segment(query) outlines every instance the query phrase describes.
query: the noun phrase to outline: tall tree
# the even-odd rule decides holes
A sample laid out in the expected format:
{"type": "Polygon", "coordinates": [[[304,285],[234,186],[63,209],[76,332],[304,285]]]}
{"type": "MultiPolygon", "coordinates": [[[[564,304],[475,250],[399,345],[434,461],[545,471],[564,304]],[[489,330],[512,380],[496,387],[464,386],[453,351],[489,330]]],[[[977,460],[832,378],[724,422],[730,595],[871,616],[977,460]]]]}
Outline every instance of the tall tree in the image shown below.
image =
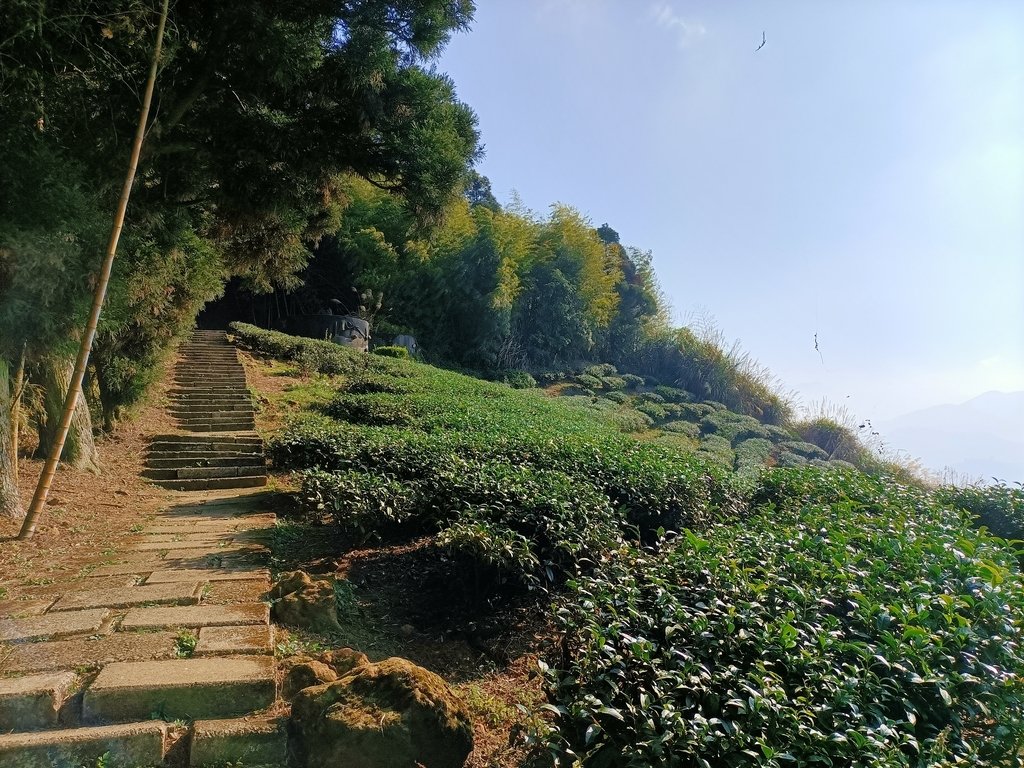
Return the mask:
{"type": "MultiPolygon", "coordinates": [[[[102,392],[135,393],[166,345],[186,329],[197,306],[217,292],[208,275],[242,274],[255,291],[290,285],[308,260],[309,245],[336,227],[344,200],[335,183],[341,173],[354,173],[405,198],[418,218],[435,217],[463,186],[463,178],[479,149],[474,114],[456,98],[452,82],[428,67],[453,32],[467,27],[474,7],[470,0],[320,0],[292,3],[246,0],[230,3],[178,0],[172,8],[157,97],[125,232],[125,246],[158,249],[162,255],[198,251],[187,243],[202,242],[201,288],[195,289],[187,271],[169,288],[141,279],[156,263],[147,257],[127,260],[138,269],[115,274],[115,285],[142,286],[144,296],[124,289],[120,324],[104,323],[96,369],[102,392]],[[164,307],[167,289],[187,296],[166,317],[169,333],[136,330],[152,324],[152,307],[164,307]]],[[[154,31],[153,0],[9,0],[0,5],[0,99],[6,112],[0,126],[0,276],[0,352],[7,377],[25,339],[33,355],[43,356],[70,338],[96,267],[95,225],[103,216],[78,216],[86,209],[109,210],[118,194],[123,158],[127,156],[154,31]],[[16,190],[19,184],[56,212],[57,217],[33,216],[16,190]],[[60,196],[79,199],[82,205],[55,204],[60,196]],[[58,301],[39,301],[40,296],[63,293],[58,301]]]]}

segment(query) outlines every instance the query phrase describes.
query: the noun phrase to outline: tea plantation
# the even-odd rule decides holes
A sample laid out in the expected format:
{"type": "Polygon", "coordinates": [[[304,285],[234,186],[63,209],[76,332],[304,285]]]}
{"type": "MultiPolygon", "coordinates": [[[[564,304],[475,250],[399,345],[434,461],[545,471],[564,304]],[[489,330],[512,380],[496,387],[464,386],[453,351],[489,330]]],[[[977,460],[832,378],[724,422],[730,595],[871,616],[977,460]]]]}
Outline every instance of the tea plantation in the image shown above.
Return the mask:
{"type": "MultiPolygon", "coordinates": [[[[406,360],[352,353],[340,347],[235,324],[233,334],[254,352],[284,359],[309,372],[332,374],[328,392],[272,439],[271,454],[277,467],[298,472],[302,507],[352,542],[431,534],[438,550],[463,568],[469,594],[453,586],[453,598],[483,606],[513,592],[545,595],[560,636],[559,651],[545,661],[550,727],[535,734],[550,764],[596,766],[917,766],[1020,765],[1024,738],[1024,588],[1015,548],[978,528],[979,519],[1016,538],[1024,514],[1024,494],[1014,490],[925,489],[825,458],[784,426],[766,424],[611,371],[592,371],[566,398],[479,380],[406,360]],[[595,385],[619,395],[596,397],[595,385]]],[[[565,376],[544,383],[568,389],[565,376]]]]}

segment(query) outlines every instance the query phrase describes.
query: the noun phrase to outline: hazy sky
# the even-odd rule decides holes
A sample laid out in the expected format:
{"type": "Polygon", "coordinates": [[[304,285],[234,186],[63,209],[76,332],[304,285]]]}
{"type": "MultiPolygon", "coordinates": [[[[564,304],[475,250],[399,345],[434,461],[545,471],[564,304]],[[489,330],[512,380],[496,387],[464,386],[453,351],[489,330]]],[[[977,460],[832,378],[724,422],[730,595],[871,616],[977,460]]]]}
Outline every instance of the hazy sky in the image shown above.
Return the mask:
{"type": "Polygon", "coordinates": [[[542,213],[555,201],[573,204],[597,225],[608,221],[626,244],[652,250],[660,281],[680,321],[704,311],[809,404],[823,397],[877,421],[932,404],[962,401],[988,390],[1024,390],[1024,2],[1017,0],[786,2],[653,2],[646,0],[480,0],[473,31],[454,39],[437,67],[453,76],[459,95],[477,111],[487,154],[480,167],[502,202],[516,189],[527,206],[542,213]]]}

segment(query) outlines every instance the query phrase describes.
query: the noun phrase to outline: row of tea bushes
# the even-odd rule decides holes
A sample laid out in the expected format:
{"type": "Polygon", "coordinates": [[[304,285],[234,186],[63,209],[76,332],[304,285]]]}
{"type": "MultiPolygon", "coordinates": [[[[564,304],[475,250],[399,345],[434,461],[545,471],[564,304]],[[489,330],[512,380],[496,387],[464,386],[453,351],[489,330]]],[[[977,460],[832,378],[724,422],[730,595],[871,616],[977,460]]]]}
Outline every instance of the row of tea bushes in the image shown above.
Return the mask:
{"type": "Polygon", "coordinates": [[[971,529],[967,515],[943,506],[934,495],[849,470],[808,468],[771,471],[756,495],[758,506],[740,525],[718,524],[649,549],[619,551],[572,585],[557,614],[566,639],[567,657],[548,671],[558,725],[549,746],[566,765],[578,759],[588,766],[907,766],[1016,765],[1024,742],[1024,648],[1024,586],[1009,548],[971,529]]]}

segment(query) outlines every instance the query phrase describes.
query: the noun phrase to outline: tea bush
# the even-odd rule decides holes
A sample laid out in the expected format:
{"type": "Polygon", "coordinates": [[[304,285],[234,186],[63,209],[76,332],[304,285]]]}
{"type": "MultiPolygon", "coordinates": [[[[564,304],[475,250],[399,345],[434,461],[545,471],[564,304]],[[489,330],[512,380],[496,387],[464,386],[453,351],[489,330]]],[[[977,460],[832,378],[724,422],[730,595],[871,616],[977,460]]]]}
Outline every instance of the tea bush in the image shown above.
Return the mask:
{"type": "Polygon", "coordinates": [[[318,516],[327,516],[345,535],[361,544],[390,532],[413,519],[417,504],[417,489],[381,475],[352,470],[340,472],[325,472],[316,468],[299,472],[301,487],[299,498],[304,508],[318,516]]]}
{"type": "Polygon", "coordinates": [[[229,331],[241,346],[256,353],[296,363],[305,372],[336,375],[365,370],[373,365],[366,354],[325,340],[297,337],[274,331],[265,330],[249,324],[235,322],[230,324],[229,331]]]}
{"type": "Polygon", "coordinates": [[[537,386],[537,382],[529,372],[521,370],[506,371],[502,376],[500,380],[504,383],[515,389],[529,389],[537,386]]]}
{"type": "Polygon", "coordinates": [[[1010,552],[1000,542],[970,530],[965,516],[952,512],[927,493],[848,471],[807,469],[767,471],[757,510],[739,525],[713,525],[702,535],[690,533],[649,550],[623,549],[574,584],[557,613],[566,638],[564,659],[548,671],[558,726],[550,745],[559,762],[623,766],[910,766],[1015,765],[1024,742],[1024,653],[1020,641],[1024,627],[1024,586],[1010,552]]]}
{"type": "Polygon", "coordinates": [[[373,348],[372,352],[378,356],[401,359],[408,359],[410,355],[408,348],[404,346],[386,346],[378,346],[373,348]]]}
{"type": "Polygon", "coordinates": [[[938,496],[944,502],[965,510],[975,516],[977,524],[984,526],[997,536],[1015,540],[1024,540],[1024,484],[1018,483],[1013,487],[1004,483],[998,483],[993,485],[961,487],[946,486],[938,489],[938,496]]]}

